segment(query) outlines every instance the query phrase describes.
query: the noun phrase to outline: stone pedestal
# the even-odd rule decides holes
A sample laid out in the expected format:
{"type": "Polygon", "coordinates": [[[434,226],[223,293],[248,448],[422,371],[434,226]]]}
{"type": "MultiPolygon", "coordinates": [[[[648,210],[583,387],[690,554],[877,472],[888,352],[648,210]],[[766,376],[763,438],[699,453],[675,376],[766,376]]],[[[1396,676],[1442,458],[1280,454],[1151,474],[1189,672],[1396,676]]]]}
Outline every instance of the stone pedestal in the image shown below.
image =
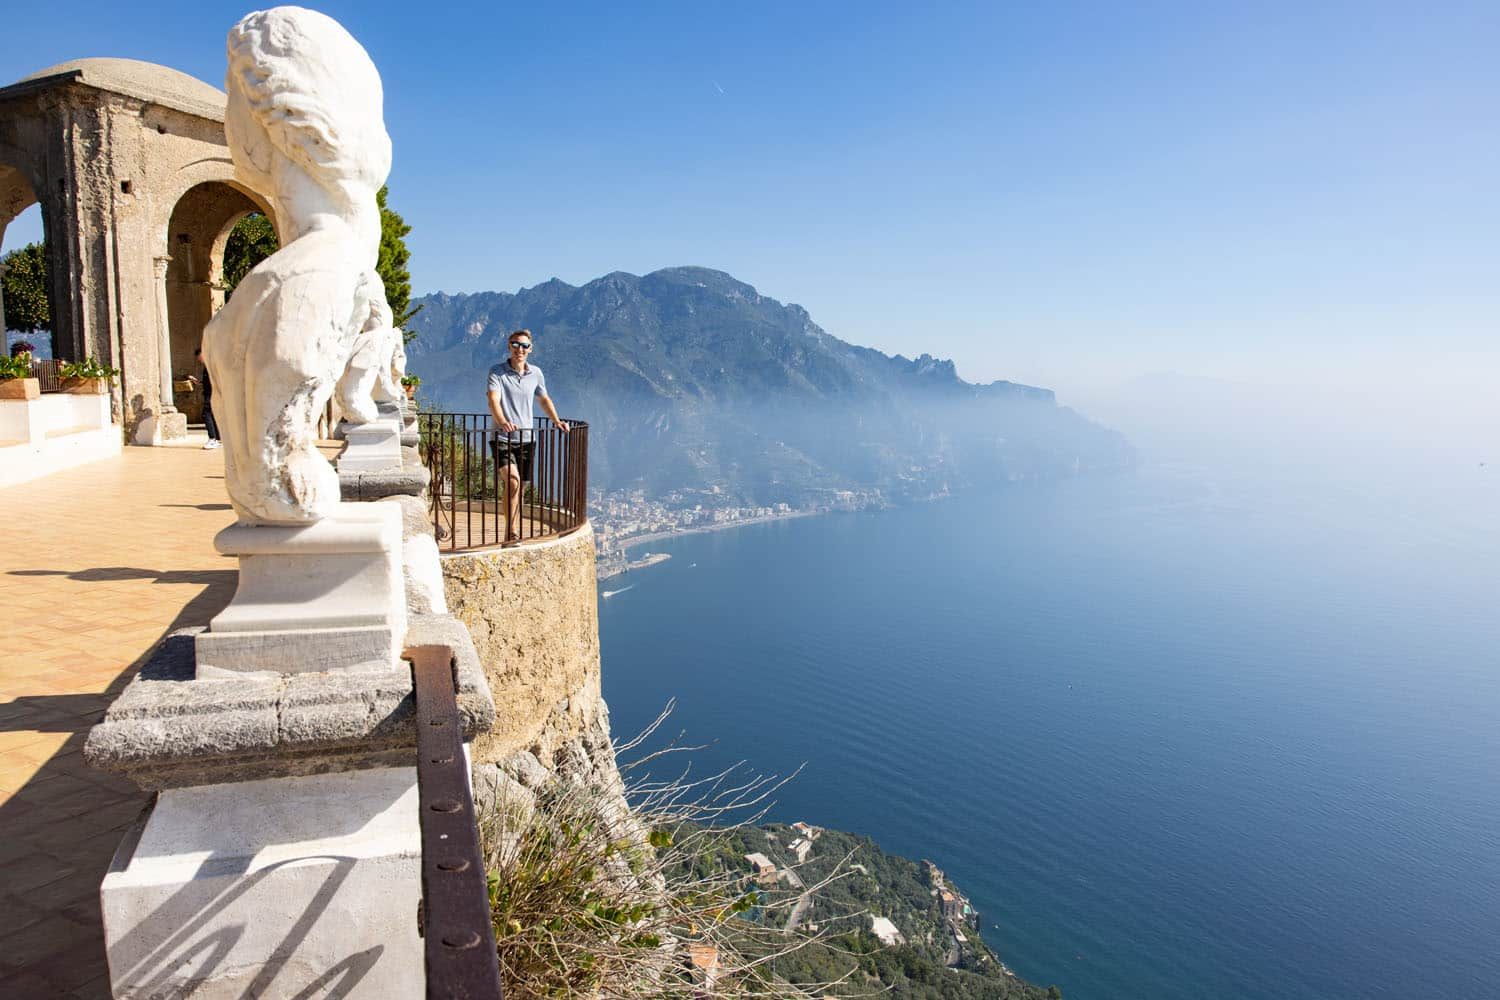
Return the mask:
{"type": "Polygon", "coordinates": [[[400,767],[162,790],[153,808],[123,842],[100,890],[114,997],[118,998],[178,996],[231,997],[422,997],[424,990],[423,954],[415,917],[421,893],[416,768],[400,767]]]}
{"type": "Polygon", "coordinates": [[[221,531],[214,541],[219,552],[240,557],[239,585],[233,600],[196,639],[197,675],[205,679],[243,672],[295,673],[352,669],[391,669],[398,657],[407,624],[401,558],[402,512],[395,503],[341,503],[333,516],[307,526],[232,526],[221,531]]]}
{"type": "Polygon", "coordinates": [[[185,439],[188,432],[187,416],[170,405],[162,406],[160,411],[142,420],[136,429],[135,444],[142,445],[160,446],[185,439]]]}
{"type": "Polygon", "coordinates": [[[336,462],[339,472],[358,473],[385,472],[398,470],[402,464],[401,445],[401,426],[399,417],[388,419],[383,418],[364,424],[341,423],[337,436],[346,441],[346,448],[336,462]]]}
{"type": "MultiPolygon", "coordinates": [[[[421,850],[415,760],[416,722],[410,671],[404,664],[382,673],[240,674],[213,681],[195,679],[193,634],[184,631],[167,638],[91,733],[83,753],[92,765],[126,775],[158,797],[123,840],[100,890],[113,996],[134,999],[192,996],[204,1000],[330,997],[415,998],[424,995],[424,956],[417,930],[421,850]]],[[[459,728],[466,742],[493,725],[494,708],[468,632],[450,616],[413,614],[406,637],[411,645],[448,645],[454,648],[459,728]]]]}

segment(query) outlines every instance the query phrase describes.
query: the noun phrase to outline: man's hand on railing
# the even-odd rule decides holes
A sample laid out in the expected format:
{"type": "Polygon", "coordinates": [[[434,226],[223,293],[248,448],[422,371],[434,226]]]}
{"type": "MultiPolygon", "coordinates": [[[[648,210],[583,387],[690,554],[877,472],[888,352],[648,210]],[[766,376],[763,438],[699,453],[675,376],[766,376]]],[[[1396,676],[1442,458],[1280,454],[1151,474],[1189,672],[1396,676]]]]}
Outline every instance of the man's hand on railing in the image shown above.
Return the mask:
{"type": "Polygon", "coordinates": [[[570,425],[565,421],[559,420],[555,422],[557,427],[564,433],[570,432],[570,425]]]}
{"type": "Polygon", "coordinates": [[[499,430],[508,434],[515,432],[519,429],[517,424],[503,418],[498,418],[496,422],[499,430]]]}

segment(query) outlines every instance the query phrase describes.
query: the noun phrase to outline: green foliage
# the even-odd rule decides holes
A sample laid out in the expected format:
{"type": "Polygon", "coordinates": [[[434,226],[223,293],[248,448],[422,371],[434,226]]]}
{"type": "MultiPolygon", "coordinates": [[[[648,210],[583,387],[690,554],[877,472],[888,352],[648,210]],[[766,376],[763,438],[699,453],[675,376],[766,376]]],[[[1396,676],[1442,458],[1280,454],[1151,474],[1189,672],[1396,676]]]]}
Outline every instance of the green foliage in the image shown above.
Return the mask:
{"type": "MultiPolygon", "coordinates": [[[[387,206],[388,187],[382,187],[377,194],[377,203],[380,209],[381,231],[376,271],[380,275],[395,326],[403,328],[404,342],[409,344],[418,334],[405,328],[408,321],[421,311],[422,306],[410,308],[411,289],[408,265],[411,254],[404,241],[412,228],[401,215],[387,206]]],[[[269,218],[260,213],[252,213],[239,221],[232,230],[225,249],[223,279],[227,297],[250,270],[280,248],[269,218]]]]}
{"type": "Polygon", "coordinates": [[[86,360],[79,362],[65,362],[60,367],[60,375],[64,378],[112,378],[120,375],[120,370],[103,364],[93,356],[89,356],[86,360]]]}
{"type": "Polygon", "coordinates": [[[586,996],[596,994],[606,982],[624,974],[631,950],[659,948],[662,940],[652,921],[662,901],[634,881],[609,877],[609,872],[643,850],[638,844],[607,835],[589,800],[568,789],[556,789],[540,801],[536,810],[503,814],[489,819],[514,835],[514,839],[490,833],[487,884],[498,957],[508,992],[546,996],[586,996]]]}
{"type": "Polygon", "coordinates": [[[480,435],[471,432],[465,433],[455,421],[443,415],[433,420],[421,422],[420,445],[425,465],[443,480],[433,484],[433,496],[439,498],[449,495],[458,500],[501,501],[504,487],[496,469],[492,452],[480,435]]]}
{"type": "MultiPolygon", "coordinates": [[[[854,971],[851,983],[873,993],[885,990],[893,997],[921,1000],[1050,1000],[1061,992],[1032,985],[1009,973],[973,927],[963,928],[970,945],[960,955],[956,966],[947,965],[951,943],[925,872],[915,861],[885,853],[869,838],[827,829],[814,843],[812,856],[799,866],[786,846],[799,835],[786,825],[770,824],[727,831],[721,835],[719,856],[704,863],[730,865],[749,872],[742,855],[759,851],[783,868],[794,867],[805,884],[826,883],[804,919],[838,931],[831,937],[777,958],[772,970],[775,979],[793,984],[831,982],[854,971]],[[888,916],[902,933],[906,943],[887,947],[869,931],[871,916],[888,916]],[[828,875],[840,867],[851,869],[846,877],[828,881],[828,875]]],[[[782,884],[764,891],[759,906],[772,908],[794,897],[799,890],[782,884]]]]}
{"type": "Polygon", "coordinates": [[[237,285],[254,267],[279,249],[279,243],[270,219],[258,212],[243,217],[232,229],[225,248],[222,281],[226,289],[226,300],[237,285]]]}
{"type": "Polygon", "coordinates": [[[422,306],[412,309],[410,305],[411,289],[408,265],[410,254],[404,239],[413,229],[402,216],[387,206],[388,187],[383,186],[377,194],[377,203],[380,209],[381,223],[380,245],[376,268],[383,282],[387,300],[394,318],[393,325],[403,329],[404,342],[409,343],[417,336],[417,332],[406,329],[408,322],[421,311],[422,306]]]}
{"type": "Polygon", "coordinates": [[[744,938],[762,953],[769,947],[780,954],[803,946],[772,931],[755,938],[752,928],[740,928],[742,916],[757,905],[756,894],[745,892],[741,873],[721,867],[700,878],[688,859],[714,852],[719,833],[697,826],[685,839],[649,822],[650,810],[622,816],[617,802],[594,786],[561,780],[538,791],[534,800],[502,799],[480,818],[498,963],[507,996],[568,998],[594,996],[688,1000],[706,995],[687,960],[689,945],[713,948],[718,970],[713,997],[774,997],[784,1000],[830,995],[826,990],[784,986],[767,990],[765,977],[732,946],[730,938],[744,938]]]}
{"type": "Polygon", "coordinates": [[[5,324],[9,329],[24,332],[51,331],[51,317],[48,293],[46,250],[44,243],[30,243],[3,256],[0,260],[6,266],[4,275],[0,279],[0,292],[4,299],[5,324]]]}
{"type": "Polygon", "coordinates": [[[14,356],[0,355],[0,380],[31,377],[31,356],[27,354],[19,354],[14,356]]]}
{"type": "Polygon", "coordinates": [[[406,387],[413,387],[420,386],[421,380],[419,376],[412,374],[401,376],[400,383],[406,387]]]}

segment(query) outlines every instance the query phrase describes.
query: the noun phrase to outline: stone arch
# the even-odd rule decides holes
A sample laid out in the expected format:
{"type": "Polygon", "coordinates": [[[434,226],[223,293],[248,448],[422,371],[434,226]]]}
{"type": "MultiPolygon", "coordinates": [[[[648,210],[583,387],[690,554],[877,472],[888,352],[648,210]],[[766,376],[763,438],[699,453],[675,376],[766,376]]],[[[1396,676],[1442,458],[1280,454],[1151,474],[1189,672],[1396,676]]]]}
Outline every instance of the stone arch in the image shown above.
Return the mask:
{"type": "MultiPolygon", "coordinates": [[[[9,224],[38,201],[33,183],[23,170],[0,161],[0,248],[4,247],[4,237],[9,224]]],[[[0,352],[5,351],[5,311],[3,296],[0,296],[0,352]]],[[[44,205],[41,212],[45,234],[47,226],[46,213],[44,205]]]]}
{"type": "Polygon", "coordinates": [[[185,190],[173,206],[158,246],[167,266],[161,268],[162,294],[166,312],[171,373],[175,378],[195,371],[194,350],[199,347],[204,327],[225,301],[222,280],[224,250],[233,225],[252,212],[268,212],[263,203],[232,182],[207,179],[185,190]]]}
{"type": "Polygon", "coordinates": [[[245,211],[270,208],[236,185],[223,127],[226,98],[216,87],[169,68],[130,59],[76,59],[39,71],[0,89],[0,226],[19,171],[42,206],[47,243],[54,347],[61,356],[95,355],[122,371],[114,386],[114,400],[126,440],[162,444],[185,433],[185,423],[174,407],[172,377],[181,366],[174,353],[167,292],[174,223],[205,251],[186,250],[170,278],[180,317],[178,337],[188,357],[214,305],[213,257],[222,255],[222,233],[245,211]],[[212,181],[214,196],[193,190],[212,181]]]}
{"type": "Polygon", "coordinates": [[[22,169],[7,164],[4,160],[0,158],[0,241],[3,241],[4,234],[10,222],[32,205],[38,202],[33,182],[22,169]]]}

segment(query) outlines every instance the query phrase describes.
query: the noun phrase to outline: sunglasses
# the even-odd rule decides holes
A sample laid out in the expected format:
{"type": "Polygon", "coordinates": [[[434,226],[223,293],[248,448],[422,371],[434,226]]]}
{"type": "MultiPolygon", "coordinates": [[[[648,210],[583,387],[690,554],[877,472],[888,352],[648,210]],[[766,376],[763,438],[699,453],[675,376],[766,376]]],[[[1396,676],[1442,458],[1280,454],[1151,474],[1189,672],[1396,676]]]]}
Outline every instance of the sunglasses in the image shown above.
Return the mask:
{"type": "Polygon", "coordinates": [[[531,342],[515,341],[510,344],[510,348],[519,348],[529,350],[532,346],[531,342]]]}

